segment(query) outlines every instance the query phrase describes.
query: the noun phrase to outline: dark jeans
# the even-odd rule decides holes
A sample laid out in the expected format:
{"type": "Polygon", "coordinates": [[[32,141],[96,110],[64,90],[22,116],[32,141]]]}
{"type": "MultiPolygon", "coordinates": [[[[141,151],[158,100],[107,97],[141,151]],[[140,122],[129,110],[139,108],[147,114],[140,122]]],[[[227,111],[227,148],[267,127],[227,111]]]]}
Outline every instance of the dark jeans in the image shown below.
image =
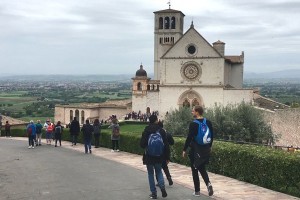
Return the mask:
{"type": "Polygon", "coordinates": [[[5,130],[6,137],[11,136],[10,131],[11,130],[5,130]]]}
{"type": "Polygon", "coordinates": [[[162,168],[167,178],[171,178],[170,172],[166,161],[165,159],[162,163],[162,168]]]}
{"type": "Polygon", "coordinates": [[[57,142],[58,140],[61,147],[61,136],[63,135],[56,133],[55,134],[55,146],[57,146],[57,142]]]}
{"type": "Polygon", "coordinates": [[[116,150],[114,149],[118,150],[119,148],[119,140],[112,140],[112,150],[116,150]]]}
{"type": "Polygon", "coordinates": [[[88,153],[88,149],[91,153],[91,138],[86,138],[84,139],[85,153],[88,153]]]}
{"type": "Polygon", "coordinates": [[[77,141],[77,135],[71,135],[71,138],[72,144],[76,145],[77,141]]]}
{"type": "Polygon", "coordinates": [[[94,135],[95,143],[95,147],[100,147],[100,134],[96,134],[94,135]]]}
{"type": "Polygon", "coordinates": [[[206,185],[207,186],[210,181],[206,170],[205,167],[205,163],[201,165],[196,169],[193,165],[194,164],[194,160],[192,156],[189,156],[190,158],[192,174],[194,185],[195,192],[199,192],[200,190],[200,183],[198,171],[199,171],[206,185]]]}
{"type": "Polygon", "coordinates": [[[29,146],[34,146],[34,141],[35,135],[30,135],[29,137],[28,135],[29,146]]]}

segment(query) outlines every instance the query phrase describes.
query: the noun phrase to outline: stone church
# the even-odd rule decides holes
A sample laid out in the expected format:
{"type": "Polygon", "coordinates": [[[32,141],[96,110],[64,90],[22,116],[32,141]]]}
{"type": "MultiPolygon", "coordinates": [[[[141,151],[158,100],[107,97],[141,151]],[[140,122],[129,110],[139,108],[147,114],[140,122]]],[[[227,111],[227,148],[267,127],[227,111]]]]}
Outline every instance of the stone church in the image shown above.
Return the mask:
{"type": "Polygon", "coordinates": [[[252,104],[254,94],[252,89],[243,89],[244,52],[239,55],[225,55],[225,43],[219,40],[215,42],[211,45],[195,28],[192,21],[189,29],[185,32],[183,31],[184,23],[184,14],[180,11],[169,9],[154,12],[154,80],[147,77],[147,73],[141,65],[133,79],[132,102],[132,111],[151,112],[158,111],[161,117],[171,110],[177,109],[182,106],[188,106],[201,105],[205,107],[212,107],[215,105],[237,104],[243,101],[247,103],[252,104]]]}
{"type": "Polygon", "coordinates": [[[180,11],[176,10],[168,9],[154,12],[154,79],[149,78],[146,72],[141,65],[132,79],[132,99],[124,101],[112,101],[96,104],[55,105],[55,121],[60,121],[64,124],[68,124],[75,116],[82,125],[86,119],[94,120],[95,119],[106,120],[112,115],[117,115],[119,119],[130,112],[152,113],[158,111],[160,119],[163,119],[166,113],[184,106],[191,107],[195,105],[201,105],[207,108],[219,105],[237,104],[243,102],[263,108],[270,109],[285,107],[285,105],[260,96],[256,90],[243,88],[244,54],[242,51],[240,55],[225,55],[225,43],[219,40],[211,44],[196,30],[192,22],[189,29],[185,32],[183,31],[184,23],[184,14],[180,11]]]}

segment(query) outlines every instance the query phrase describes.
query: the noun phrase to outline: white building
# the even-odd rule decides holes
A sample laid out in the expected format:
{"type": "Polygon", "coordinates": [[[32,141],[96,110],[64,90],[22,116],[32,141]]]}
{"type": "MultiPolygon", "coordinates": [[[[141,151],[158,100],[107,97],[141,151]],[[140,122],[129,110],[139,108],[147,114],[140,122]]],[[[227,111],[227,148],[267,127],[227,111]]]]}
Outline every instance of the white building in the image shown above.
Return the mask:
{"type": "Polygon", "coordinates": [[[188,30],[184,33],[183,31],[184,15],[181,11],[169,9],[154,12],[154,27],[154,81],[147,77],[147,73],[141,65],[133,79],[132,100],[132,111],[150,112],[158,111],[162,118],[165,113],[171,110],[177,109],[182,106],[188,106],[201,105],[205,107],[212,107],[217,104],[222,105],[241,103],[243,101],[247,103],[252,104],[254,94],[252,89],[243,89],[244,54],[231,56],[225,54],[225,43],[218,40],[211,45],[194,27],[193,22],[188,30]]]}

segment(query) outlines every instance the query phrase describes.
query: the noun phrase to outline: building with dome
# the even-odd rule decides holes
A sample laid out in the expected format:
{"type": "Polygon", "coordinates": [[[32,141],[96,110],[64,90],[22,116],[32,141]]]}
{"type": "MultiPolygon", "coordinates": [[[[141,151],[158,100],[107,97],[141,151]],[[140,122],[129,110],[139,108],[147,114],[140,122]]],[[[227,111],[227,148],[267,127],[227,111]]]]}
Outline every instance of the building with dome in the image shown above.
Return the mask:
{"type": "Polygon", "coordinates": [[[244,60],[244,51],[239,55],[225,55],[225,43],[219,40],[215,42],[211,45],[195,28],[192,21],[189,29],[183,33],[184,21],[184,14],[179,10],[168,9],[154,12],[154,81],[147,76],[147,72],[143,69],[143,65],[137,70],[134,78],[132,78],[133,83],[132,92],[132,110],[136,112],[148,112],[158,111],[161,118],[169,111],[177,109],[182,106],[188,106],[201,105],[205,107],[211,107],[218,105],[237,104],[243,101],[250,104],[253,104],[254,93],[252,89],[243,89],[243,82],[244,60]]]}

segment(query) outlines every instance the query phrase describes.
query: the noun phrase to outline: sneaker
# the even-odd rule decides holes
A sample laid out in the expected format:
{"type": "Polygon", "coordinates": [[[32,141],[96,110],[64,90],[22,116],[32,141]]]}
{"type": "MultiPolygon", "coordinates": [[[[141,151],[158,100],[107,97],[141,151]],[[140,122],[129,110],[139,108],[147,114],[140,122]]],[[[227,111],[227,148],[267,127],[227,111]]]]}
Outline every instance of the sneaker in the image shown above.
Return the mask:
{"type": "Polygon", "coordinates": [[[207,187],[209,196],[212,196],[214,192],[213,193],[213,188],[211,184],[212,183],[208,183],[207,187]]]}
{"type": "Polygon", "coordinates": [[[171,177],[167,177],[168,183],[169,181],[169,186],[173,185],[173,181],[172,181],[171,177]]]}
{"type": "Polygon", "coordinates": [[[89,151],[91,155],[92,153],[91,148],[89,151]]]}
{"type": "Polygon", "coordinates": [[[32,149],[34,149],[34,146],[32,146],[32,149]]]}
{"type": "Polygon", "coordinates": [[[167,197],[167,193],[165,189],[166,188],[163,188],[161,189],[162,195],[163,198],[167,197]]]}
{"type": "Polygon", "coordinates": [[[57,145],[54,146],[57,147],[57,145]]]}
{"type": "Polygon", "coordinates": [[[114,152],[114,150],[111,150],[111,152],[114,152]]]}
{"type": "Polygon", "coordinates": [[[115,151],[119,152],[121,150],[118,149],[115,151]]]}
{"type": "Polygon", "coordinates": [[[193,196],[195,196],[199,197],[200,195],[200,191],[198,192],[193,192],[193,196]]]}
{"type": "Polygon", "coordinates": [[[157,199],[157,194],[156,194],[153,193],[149,195],[149,198],[152,199],[157,199]]]}
{"type": "Polygon", "coordinates": [[[33,147],[29,146],[28,149],[31,149],[33,147]]]}

